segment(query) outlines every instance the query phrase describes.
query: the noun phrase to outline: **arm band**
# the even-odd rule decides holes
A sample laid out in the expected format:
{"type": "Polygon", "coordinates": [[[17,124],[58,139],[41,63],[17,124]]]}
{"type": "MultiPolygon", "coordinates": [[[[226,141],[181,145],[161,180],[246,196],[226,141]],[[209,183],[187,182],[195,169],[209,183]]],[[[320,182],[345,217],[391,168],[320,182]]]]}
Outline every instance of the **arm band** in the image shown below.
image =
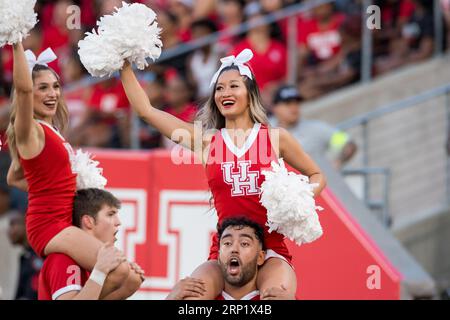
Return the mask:
{"type": "Polygon", "coordinates": [[[93,281],[102,287],[104,283],[106,278],[106,274],[94,268],[91,274],[90,275],[89,279],[93,281]]]}

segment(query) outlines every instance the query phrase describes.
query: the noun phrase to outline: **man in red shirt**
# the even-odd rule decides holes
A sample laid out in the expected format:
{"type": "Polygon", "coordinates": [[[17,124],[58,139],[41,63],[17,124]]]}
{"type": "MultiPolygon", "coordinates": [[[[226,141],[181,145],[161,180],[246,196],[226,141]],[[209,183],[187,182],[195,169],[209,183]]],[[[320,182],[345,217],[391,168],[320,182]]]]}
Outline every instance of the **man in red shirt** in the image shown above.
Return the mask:
{"type": "MultiPolygon", "coordinates": [[[[87,300],[108,299],[124,299],[130,296],[139,288],[140,284],[133,284],[132,288],[121,288],[104,297],[100,296],[105,276],[113,270],[122,262],[126,260],[123,254],[113,245],[116,240],[115,236],[121,223],[118,216],[118,211],[120,207],[120,201],[107,191],[96,189],[86,189],[78,191],[74,201],[73,224],[105,243],[98,253],[97,262],[91,274],[83,269],[72,259],[66,255],[58,253],[51,254],[45,259],[39,279],[38,300],[87,300]]],[[[143,272],[138,265],[134,264],[130,268],[142,276],[143,272]]]]}

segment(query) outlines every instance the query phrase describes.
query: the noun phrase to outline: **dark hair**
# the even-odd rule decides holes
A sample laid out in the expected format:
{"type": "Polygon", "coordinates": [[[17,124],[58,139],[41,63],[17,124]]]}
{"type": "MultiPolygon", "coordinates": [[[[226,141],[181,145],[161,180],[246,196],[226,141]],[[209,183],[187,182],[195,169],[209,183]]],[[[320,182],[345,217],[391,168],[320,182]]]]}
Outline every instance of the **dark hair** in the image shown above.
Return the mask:
{"type": "MultiPolygon", "coordinates": [[[[217,85],[217,80],[211,89],[210,97],[206,103],[200,108],[195,119],[202,123],[202,127],[205,132],[212,129],[216,129],[219,130],[225,127],[225,117],[220,112],[215,102],[215,93],[217,85]]],[[[262,103],[261,95],[254,75],[252,70],[252,79],[245,76],[244,79],[244,83],[247,89],[249,96],[248,95],[250,106],[250,115],[253,121],[264,124],[268,124],[267,112],[262,103]]],[[[223,73],[231,70],[235,70],[239,72],[239,68],[235,65],[228,66],[222,69],[217,79],[218,80],[223,73]]]]}
{"type": "Polygon", "coordinates": [[[121,205],[120,201],[113,195],[109,192],[104,190],[93,188],[88,189],[77,190],[74,200],[73,211],[73,225],[77,227],[81,227],[81,220],[84,215],[88,215],[96,219],[98,213],[104,205],[107,205],[114,208],[120,209],[121,205]]]}
{"type": "Polygon", "coordinates": [[[218,31],[218,29],[216,25],[213,20],[207,19],[201,19],[194,21],[191,25],[191,30],[195,28],[205,28],[209,30],[211,32],[209,33],[214,33],[218,31]]]}
{"type": "Polygon", "coordinates": [[[223,0],[223,2],[233,2],[237,4],[243,9],[244,9],[246,5],[246,1],[244,0],[223,0]]]}
{"type": "Polygon", "coordinates": [[[220,240],[224,231],[229,227],[237,227],[238,229],[242,229],[245,227],[249,227],[253,229],[256,237],[260,242],[262,246],[263,250],[265,250],[264,230],[262,226],[255,222],[243,216],[233,218],[225,219],[222,224],[218,225],[218,238],[220,242],[220,240]]]}

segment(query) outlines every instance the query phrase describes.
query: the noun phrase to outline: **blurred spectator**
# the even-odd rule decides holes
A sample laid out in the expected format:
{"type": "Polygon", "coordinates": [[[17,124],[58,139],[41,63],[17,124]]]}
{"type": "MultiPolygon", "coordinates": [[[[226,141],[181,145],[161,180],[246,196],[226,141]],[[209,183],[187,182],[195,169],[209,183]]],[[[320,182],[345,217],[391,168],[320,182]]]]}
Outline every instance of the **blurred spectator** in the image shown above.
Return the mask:
{"type": "Polygon", "coordinates": [[[274,97],[273,102],[273,113],[275,117],[270,120],[273,126],[285,128],[296,138],[306,152],[313,158],[327,157],[337,169],[341,168],[355,153],[357,148],[347,133],[340,131],[324,122],[316,120],[306,120],[301,118],[301,104],[303,99],[296,87],[287,85],[279,88],[274,97]]]}
{"type": "Polygon", "coordinates": [[[194,0],[193,16],[194,20],[204,19],[207,18],[211,18],[215,16],[216,6],[216,0],[194,0]]]}
{"type": "MultiPolygon", "coordinates": [[[[88,100],[92,92],[92,86],[84,86],[82,87],[77,87],[72,89],[68,88],[65,92],[64,97],[68,108],[70,121],[67,136],[69,140],[74,142],[78,140],[76,136],[80,134],[80,127],[88,120],[84,117],[91,115],[88,111],[88,100]]],[[[82,80],[87,76],[87,72],[82,65],[79,57],[77,53],[73,52],[63,64],[62,73],[61,75],[66,83],[74,83],[82,80]]]]}
{"type": "Polygon", "coordinates": [[[192,101],[192,91],[186,81],[180,77],[175,77],[166,83],[166,100],[168,104],[164,109],[167,112],[186,122],[193,122],[197,111],[197,107],[192,101]]]}
{"type": "MultiPolygon", "coordinates": [[[[71,45],[76,44],[81,36],[79,30],[69,30],[67,23],[71,13],[68,7],[74,5],[74,2],[69,0],[59,0],[54,3],[50,3],[46,5],[51,13],[51,23],[43,26],[42,33],[42,51],[49,47],[53,50],[58,57],[58,60],[50,64],[51,67],[59,74],[60,74],[62,63],[66,57],[70,55],[71,45]],[[75,32],[76,36],[70,34],[75,32]]],[[[37,55],[39,52],[35,52],[37,55]]]]}
{"type": "MultiPolygon", "coordinates": [[[[204,100],[209,96],[211,91],[210,86],[210,82],[214,74],[218,69],[220,62],[220,58],[224,56],[211,44],[198,49],[193,52],[188,61],[188,78],[190,82],[196,85],[196,98],[199,100],[204,100]]],[[[196,21],[192,25],[192,32],[194,40],[207,36],[217,31],[215,24],[210,20],[205,19],[196,21]]]]}
{"type": "MultiPolygon", "coordinates": [[[[218,26],[220,31],[230,30],[238,26],[244,22],[244,16],[245,0],[218,0],[217,9],[218,14],[219,18],[219,22],[218,26]]],[[[233,45],[240,41],[241,37],[239,36],[233,36],[221,35],[218,41],[219,49],[222,51],[226,52],[232,49],[233,45]]]]}
{"type": "MultiPolygon", "coordinates": [[[[115,10],[116,6],[118,8],[122,7],[122,1],[124,0],[95,0],[97,9],[97,18],[108,14],[112,14],[115,10]]],[[[136,2],[134,1],[124,1],[128,3],[132,2],[136,2]]]]}
{"type": "Polygon", "coordinates": [[[174,14],[177,18],[178,24],[178,35],[179,39],[183,42],[188,42],[192,38],[191,31],[191,26],[193,19],[192,13],[193,9],[193,0],[169,0],[170,5],[169,8],[170,12],[174,14]]]}
{"type": "MultiPolygon", "coordinates": [[[[146,73],[141,75],[140,81],[150,100],[152,104],[152,106],[158,109],[162,109],[165,104],[164,95],[164,80],[160,77],[159,77],[154,73],[146,73]]],[[[151,126],[141,119],[139,119],[139,134],[140,144],[142,149],[149,149],[161,147],[161,135],[159,131],[155,128],[151,126]]]]}
{"type": "MultiPolygon", "coordinates": [[[[284,43],[286,43],[288,35],[288,19],[286,18],[278,21],[272,25],[272,37],[284,43]]],[[[280,10],[282,10],[284,5],[283,0],[261,0],[257,2],[261,7],[263,13],[269,14],[273,14],[280,10]]]]}
{"type": "MultiPolygon", "coordinates": [[[[270,104],[272,94],[279,85],[286,81],[287,69],[287,51],[284,44],[271,37],[271,30],[269,25],[263,25],[251,28],[247,33],[245,39],[236,45],[232,51],[232,55],[237,55],[246,48],[252,49],[254,55],[253,59],[249,62],[262,94],[263,101],[266,106],[270,104]]],[[[252,11],[247,19],[250,24],[260,20],[265,15],[260,11],[252,11]]]]}
{"type": "Polygon", "coordinates": [[[404,65],[421,61],[432,56],[434,49],[434,33],[433,10],[433,4],[425,0],[412,0],[415,9],[411,17],[402,24],[401,37],[395,40],[390,47],[390,51],[388,56],[377,59],[376,64],[376,70],[377,74],[383,73],[404,65]]]}
{"type": "Polygon", "coordinates": [[[20,257],[19,279],[15,299],[18,300],[37,300],[37,295],[39,272],[43,263],[42,259],[37,256],[28,243],[26,234],[25,219],[24,214],[16,212],[10,215],[9,237],[12,244],[17,245],[22,247],[23,251],[20,257]]]}
{"type": "Polygon", "coordinates": [[[350,16],[357,15],[361,15],[362,8],[362,4],[363,0],[335,0],[335,5],[337,10],[348,15],[352,15],[350,16]]]}
{"type": "Polygon", "coordinates": [[[312,9],[312,15],[310,19],[300,19],[298,32],[299,50],[299,76],[303,77],[303,71],[305,67],[318,67],[321,63],[334,57],[341,51],[342,41],[339,31],[340,26],[344,20],[344,15],[335,11],[333,3],[326,3],[318,6],[312,9]]]}
{"type": "Polygon", "coordinates": [[[342,40],[342,47],[338,54],[328,60],[321,63],[318,67],[305,69],[303,75],[303,80],[299,85],[303,98],[307,99],[313,99],[345,85],[355,82],[360,79],[361,59],[361,20],[359,16],[347,17],[339,29],[339,34],[342,40]]]}
{"type": "MultiPolygon", "coordinates": [[[[163,43],[165,52],[174,48],[181,43],[181,40],[178,33],[179,22],[177,16],[168,11],[158,11],[158,25],[163,31],[161,34],[161,39],[163,43]]],[[[185,53],[164,61],[152,66],[152,70],[160,74],[164,75],[165,78],[169,78],[175,74],[181,75],[182,77],[186,77],[186,63],[189,53],[185,53]]]]}
{"type": "Polygon", "coordinates": [[[414,12],[414,5],[412,0],[378,0],[373,3],[381,8],[381,22],[382,28],[374,31],[374,55],[377,56],[385,55],[394,50],[396,50],[391,47],[395,47],[397,40],[401,37],[402,29],[405,23],[410,19],[414,12]]]}
{"type": "MultiPolygon", "coordinates": [[[[192,91],[187,82],[183,78],[179,77],[174,77],[166,83],[165,98],[168,105],[164,109],[165,111],[178,118],[184,121],[189,122],[193,122],[195,118],[197,111],[197,107],[192,101],[192,91]]],[[[163,142],[164,147],[171,148],[176,145],[170,140],[164,137],[163,142]]]]}
{"type": "Polygon", "coordinates": [[[85,29],[90,30],[95,26],[96,22],[96,15],[95,8],[96,10],[95,1],[89,0],[79,0],[80,5],[81,15],[80,19],[82,24],[85,28],[85,29]]]}
{"type": "Polygon", "coordinates": [[[9,98],[8,94],[10,89],[8,84],[2,77],[3,73],[2,72],[2,66],[0,63],[0,153],[4,148],[6,140],[6,135],[5,135],[7,127],[9,123],[9,98]]]}
{"type": "Polygon", "coordinates": [[[450,0],[441,0],[441,5],[444,17],[446,29],[446,46],[447,50],[450,50],[450,0]]]}
{"type": "Polygon", "coordinates": [[[83,122],[77,127],[78,135],[73,135],[71,142],[75,145],[80,145],[93,147],[116,148],[129,147],[129,104],[122,86],[120,82],[114,77],[93,86],[91,95],[88,101],[88,107],[82,118],[83,122]]]}
{"type": "Polygon", "coordinates": [[[17,278],[19,267],[19,262],[20,250],[11,244],[8,237],[10,216],[12,215],[10,191],[6,183],[6,173],[10,163],[4,163],[5,156],[0,158],[0,170],[1,168],[0,177],[0,258],[0,299],[7,299],[9,300],[14,298],[17,285],[17,278]]]}

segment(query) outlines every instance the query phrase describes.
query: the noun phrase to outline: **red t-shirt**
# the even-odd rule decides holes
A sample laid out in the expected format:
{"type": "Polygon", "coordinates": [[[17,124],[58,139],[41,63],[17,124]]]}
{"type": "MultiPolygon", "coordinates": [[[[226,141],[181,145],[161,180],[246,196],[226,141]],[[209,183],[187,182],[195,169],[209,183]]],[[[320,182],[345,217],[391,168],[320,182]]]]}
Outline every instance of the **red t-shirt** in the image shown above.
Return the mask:
{"type": "Polygon", "coordinates": [[[87,99],[89,96],[89,92],[87,92],[90,88],[80,88],[75,90],[65,93],[64,97],[68,108],[70,121],[70,127],[72,128],[76,127],[81,124],[85,113],[88,107],[87,104],[87,99]]]}
{"type": "Polygon", "coordinates": [[[312,51],[315,57],[319,60],[326,60],[332,57],[340,51],[341,47],[341,37],[339,33],[339,29],[345,17],[341,14],[335,14],[327,26],[321,28],[317,19],[313,18],[306,20],[300,19],[298,23],[298,40],[299,44],[305,45],[308,49],[312,51]]]}
{"type": "MultiPolygon", "coordinates": [[[[413,14],[415,9],[415,4],[410,0],[400,0],[398,15],[398,19],[399,18],[405,21],[409,19],[413,14]]],[[[381,10],[381,15],[382,25],[388,25],[392,26],[393,23],[395,18],[395,11],[393,6],[388,5],[384,5],[381,10]]]]}
{"type": "Polygon", "coordinates": [[[266,52],[257,52],[252,46],[248,40],[244,39],[234,47],[231,54],[236,56],[243,50],[247,48],[252,49],[254,56],[248,64],[249,64],[254,74],[259,87],[262,91],[268,83],[274,81],[284,81],[287,73],[287,51],[285,47],[282,43],[275,40],[271,40],[266,52]]]}
{"type": "MultiPolygon", "coordinates": [[[[258,290],[254,290],[256,291],[253,291],[241,298],[240,300],[244,300],[259,301],[260,299],[260,294],[258,290]]],[[[222,293],[218,296],[217,296],[215,300],[237,300],[225,292],[223,290],[222,293]]]]}
{"type": "Polygon", "coordinates": [[[6,81],[11,82],[12,82],[13,64],[13,53],[12,46],[7,45],[1,48],[0,47],[1,58],[1,62],[3,65],[3,69],[4,73],[3,77],[6,81]]]}
{"type": "Polygon", "coordinates": [[[40,300],[56,300],[59,296],[72,291],[80,291],[87,281],[89,277],[89,272],[83,269],[72,259],[66,255],[58,253],[54,253],[49,255],[45,260],[39,277],[38,298],[40,300]]]}
{"type": "Polygon", "coordinates": [[[170,106],[165,108],[165,111],[174,116],[186,122],[193,122],[195,118],[196,114],[198,110],[196,105],[191,103],[189,103],[180,111],[178,111],[171,107],[170,106]]]}
{"type": "Polygon", "coordinates": [[[113,113],[119,110],[129,110],[129,103],[124,90],[120,82],[114,80],[113,85],[105,86],[100,83],[94,86],[92,94],[89,100],[89,106],[94,109],[107,113],[113,113]]]}
{"type": "Polygon", "coordinates": [[[114,125],[117,121],[117,115],[120,114],[125,115],[129,113],[130,107],[129,103],[124,90],[120,82],[114,80],[113,84],[106,87],[100,83],[94,86],[92,93],[88,101],[88,107],[96,111],[103,113],[102,123],[103,122],[109,125],[114,125]]]}

